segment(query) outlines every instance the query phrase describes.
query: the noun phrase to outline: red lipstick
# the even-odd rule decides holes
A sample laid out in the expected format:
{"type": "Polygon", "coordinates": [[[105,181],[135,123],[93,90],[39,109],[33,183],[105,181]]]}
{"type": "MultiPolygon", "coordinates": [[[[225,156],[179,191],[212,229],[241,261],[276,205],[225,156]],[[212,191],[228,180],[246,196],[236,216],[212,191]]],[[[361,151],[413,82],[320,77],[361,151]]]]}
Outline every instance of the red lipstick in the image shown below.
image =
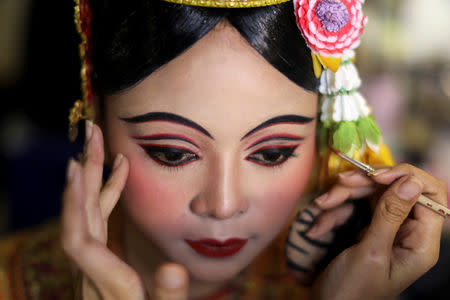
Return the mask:
{"type": "Polygon", "coordinates": [[[232,256],[238,252],[244,247],[248,240],[245,239],[232,238],[222,242],[214,239],[190,240],[185,240],[187,244],[191,247],[198,253],[204,256],[217,258],[226,257],[232,256]]]}

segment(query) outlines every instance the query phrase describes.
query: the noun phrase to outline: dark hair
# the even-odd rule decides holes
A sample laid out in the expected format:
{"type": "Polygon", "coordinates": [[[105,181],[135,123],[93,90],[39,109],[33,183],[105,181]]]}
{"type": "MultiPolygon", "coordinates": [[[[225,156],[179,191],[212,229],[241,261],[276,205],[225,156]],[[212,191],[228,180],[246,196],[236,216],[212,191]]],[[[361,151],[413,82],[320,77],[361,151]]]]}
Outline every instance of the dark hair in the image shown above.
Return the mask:
{"type": "Polygon", "coordinates": [[[296,24],[292,2],[258,8],[232,9],[207,8],[173,4],[158,0],[128,0],[126,6],[122,1],[100,0],[92,0],[93,21],[92,25],[93,47],[92,60],[94,67],[93,81],[95,89],[102,94],[114,93],[132,86],[185,51],[203,37],[220,22],[225,20],[237,29],[240,33],[266,60],[287,77],[300,86],[311,91],[316,91],[318,82],[314,74],[310,52],[296,24]]]}

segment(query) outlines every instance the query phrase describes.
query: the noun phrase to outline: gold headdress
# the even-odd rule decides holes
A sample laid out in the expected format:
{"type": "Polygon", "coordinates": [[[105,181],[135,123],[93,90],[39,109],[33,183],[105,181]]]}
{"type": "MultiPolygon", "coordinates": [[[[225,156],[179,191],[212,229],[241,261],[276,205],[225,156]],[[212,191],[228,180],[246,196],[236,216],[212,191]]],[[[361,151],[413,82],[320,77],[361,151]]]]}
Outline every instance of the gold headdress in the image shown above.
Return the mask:
{"type": "Polygon", "coordinates": [[[169,2],[180,4],[195,6],[209,7],[220,8],[241,8],[260,7],[278,4],[290,1],[291,0],[163,0],[169,2]]]}

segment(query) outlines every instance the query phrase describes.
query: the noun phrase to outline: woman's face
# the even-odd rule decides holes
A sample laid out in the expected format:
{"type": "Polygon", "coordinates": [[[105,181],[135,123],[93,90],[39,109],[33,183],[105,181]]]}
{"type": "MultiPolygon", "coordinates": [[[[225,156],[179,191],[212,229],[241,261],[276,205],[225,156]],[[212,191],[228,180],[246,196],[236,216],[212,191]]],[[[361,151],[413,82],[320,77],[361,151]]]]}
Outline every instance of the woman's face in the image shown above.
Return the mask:
{"type": "Polygon", "coordinates": [[[317,95],[306,91],[289,80],[266,61],[230,26],[219,26],[181,55],[126,92],[106,97],[105,129],[107,146],[112,156],[120,152],[128,158],[130,165],[129,175],[122,199],[126,213],[142,232],[173,261],[184,265],[195,279],[211,281],[220,281],[230,279],[247,266],[278,234],[291,214],[307,182],[313,162],[315,138],[317,95]]]}

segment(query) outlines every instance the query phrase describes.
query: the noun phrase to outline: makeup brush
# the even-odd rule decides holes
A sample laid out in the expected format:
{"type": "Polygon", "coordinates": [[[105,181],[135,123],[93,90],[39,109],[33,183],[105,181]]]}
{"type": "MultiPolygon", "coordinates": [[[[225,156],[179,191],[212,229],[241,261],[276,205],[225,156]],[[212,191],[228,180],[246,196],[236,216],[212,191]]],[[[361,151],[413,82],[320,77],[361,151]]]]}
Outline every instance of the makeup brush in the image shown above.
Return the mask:
{"type": "MultiPolygon", "coordinates": [[[[445,217],[450,217],[450,209],[447,208],[433,201],[424,195],[420,195],[418,199],[418,203],[424,206],[445,217]]],[[[358,161],[351,158],[337,150],[333,149],[332,149],[337,155],[353,165],[364,171],[368,176],[376,170],[370,166],[358,161]]]]}

